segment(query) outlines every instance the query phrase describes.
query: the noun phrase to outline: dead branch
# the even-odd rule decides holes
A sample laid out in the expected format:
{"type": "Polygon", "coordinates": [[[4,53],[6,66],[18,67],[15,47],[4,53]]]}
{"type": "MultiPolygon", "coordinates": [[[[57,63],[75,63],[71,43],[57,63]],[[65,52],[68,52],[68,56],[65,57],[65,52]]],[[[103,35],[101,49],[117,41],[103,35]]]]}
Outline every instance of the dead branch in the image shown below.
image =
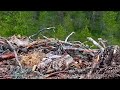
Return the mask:
{"type": "Polygon", "coordinates": [[[116,45],[115,44],[113,54],[117,54],[116,53],[119,48],[119,47],[120,46],[116,45]]]}
{"type": "Polygon", "coordinates": [[[9,45],[14,52],[15,58],[19,65],[22,71],[22,66],[18,59],[17,53],[15,49],[12,45],[8,40],[6,40],[9,45]]]}
{"type": "Polygon", "coordinates": [[[51,73],[45,76],[45,78],[47,78],[60,73],[68,73],[68,71],[62,70],[64,71],[59,71],[51,73]]]}
{"type": "Polygon", "coordinates": [[[100,44],[101,42],[101,44],[105,49],[106,46],[104,42],[106,41],[102,40],[102,38],[98,38],[99,42],[100,44]]]}
{"type": "Polygon", "coordinates": [[[13,53],[9,53],[1,55],[0,56],[0,60],[6,60],[10,59],[15,58],[15,54],[13,53]]]}
{"type": "Polygon", "coordinates": [[[47,37],[42,34],[40,35],[42,36],[46,39],[49,40],[48,37],[47,37]]]}
{"type": "Polygon", "coordinates": [[[0,44],[5,44],[5,42],[1,41],[0,40],[0,44]]]}
{"type": "Polygon", "coordinates": [[[64,50],[68,50],[77,51],[84,52],[88,53],[97,52],[97,48],[95,51],[95,49],[91,50],[89,49],[77,48],[64,46],[63,47],[64,50]]]}
{"type": "Polygon", "coordinates": [[[101,52],[105,51],[103,50],[105,49],[94,40],[90,37],[87,37],[87,39],[93,43],[93,44],[99,48],[100,48],[101,52]]]}
{"type": "Polygon", "coordinates": [[[74,32],[73,32],[67,36],[65,40],[66,43],[68,39],[72,34],[76,33],[74,32]]]}
{"type": "MultiPolygon", "coordinates": [[[[54,33],[55,31],[55,29],[54,31],[55,27],[51,27],[47,28],[44,28],[40,30],[36,33],[30,36],[29,37],[30,40],[31,38],[36,36],[40,34],[42,31],[47,30],[53,29],[54,33]]],[[[46,37],[45,37],[41,34],[44,38],[48,38],[46,37]]]]}

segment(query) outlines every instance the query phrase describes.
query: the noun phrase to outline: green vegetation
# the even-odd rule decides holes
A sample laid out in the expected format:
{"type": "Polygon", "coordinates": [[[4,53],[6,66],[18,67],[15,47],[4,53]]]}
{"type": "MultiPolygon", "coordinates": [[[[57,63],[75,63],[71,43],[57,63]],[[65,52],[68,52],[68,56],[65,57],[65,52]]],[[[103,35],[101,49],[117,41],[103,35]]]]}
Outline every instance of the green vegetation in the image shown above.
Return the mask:
{"type": "Polygon", "coordinates": [[[0,11],[0,35],[5,37],[10,36],[15,34],[15,35],[19,34],[28,36],[33,34],[39,30],[40,29],[48,27],[52,27],[52,26],[56,27],[55,31],[54,33],[51,29],[49,32],[49,30],[44,33],[45,36],[50,37],[57,38],[62,40],[66,39],[64,38],[73,31],[75,32],[70,39],[71,40],[79,40],[83,42],[86,40],[86,37],[91,37],[97,40],[97,38],[101,38],[106,39],[112,44],[116,44],[120,45],[120,22],[120,11],[0,11]]]}

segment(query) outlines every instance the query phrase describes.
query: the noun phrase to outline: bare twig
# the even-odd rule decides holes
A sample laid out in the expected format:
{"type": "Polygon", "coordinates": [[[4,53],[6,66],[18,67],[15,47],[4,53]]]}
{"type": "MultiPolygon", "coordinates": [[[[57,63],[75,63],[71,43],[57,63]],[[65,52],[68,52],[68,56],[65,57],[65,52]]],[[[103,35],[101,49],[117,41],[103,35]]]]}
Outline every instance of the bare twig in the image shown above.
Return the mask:
{"type": "Polygon", "coordinates": [[[49,40],[47,37],[42,34],[41,34],[45,39],[49,40]]]}
{"type": "Polygon", "coordinates": [[[22,66],[18,59],[18,57],[15,49],[12,45],[8,40],[6,40],[9,45],[14,52],[16,61],[17,61],[22,71],[22,66]]]}
{"type": "Polygon", "coordinates": [[[5,53],[7,54],[0,55],[0,60],[6,60],[10,59],[15,58],[15,57],[14,53],[5,53]]]}
{"type": "Polygon", "coordinates": [[[59,71],[51,73],[45,76],[45,78],[47,78],[53,75],[55,75],[59,73],[68,73],[68,71],[62,70],[64,71],[59,71]]]}
{"type": "Polygon", "coordinates": [[[106,41],[102,40],[102,38],[98,38],[99,41],[105,49],[106,46],[104,42],[106,41]]]}
{"type": "Polygon", "coordinates": [[[34,65],[32,69],[32,71],[36,71],[35,70],[37,67],[37,65],[34,65]]]}
{"type": "MultiPolygon", "coordinates": [[[[54,33],[55,32],[54,28],[55,30],[55,27],[50,27],[48,28],[44,28],[40,30],[36,33],[30,36],[29,37],[30,40],[32,36],[33,37],[39,35],[39,33],[40,33],[45,30],[53,29],[54,33]]],[[[47,37],[42,36],[45,38],[47,37]]],[[[42,34],[41,33],[41,35],[42,35],[42,34]]]]}
{"type": "Polygon", "coordinates": [[[119,48],[119,47],[120,46],[116,45],[115,44],[113,54],[117,54],[116,53],[119,48]]]}
{"type": "Polygon", "coordinates": [[[76,33],[74,32],[73,32],[67,36],[65,40],[66,43],[68,39],[72,34],[76,33]]]}
{"type": "Polygon", "coordinates": [[[105,49],[94,40],[90,37],[87,37],[87,39],[93,43],[93,44],[99,48],[100,48],[101,52],[105,51],[103,50],[105,49]]]}

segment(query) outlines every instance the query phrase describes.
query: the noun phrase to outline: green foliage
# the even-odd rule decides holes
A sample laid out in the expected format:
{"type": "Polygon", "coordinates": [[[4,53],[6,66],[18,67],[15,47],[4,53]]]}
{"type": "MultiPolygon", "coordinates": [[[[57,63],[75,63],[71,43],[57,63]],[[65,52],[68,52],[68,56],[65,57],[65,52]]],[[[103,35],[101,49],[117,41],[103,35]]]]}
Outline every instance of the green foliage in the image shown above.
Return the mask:
{"type": "Polygon", "coordinates": [[[64,17],[64,24],[63,25],[67,33],[70,34],[68,33],[74,31],[74,28],[72,20],[69,14],[68,15],[64,17]]]}
{"type": "Polygon", "coordinates": [[[29,33],[33,28],[35,32],[36,27],[33,26],[35,26],[33,22],[32,24],[32,15],[30,13],[32,12],[22,11],[23,12],[17,11],[19,12],[12,12],[4,13],[3,17],[0,19],[2,19],[0,27],[1,30],[0,31],[1,35],[6,36],[10,36],[14,34],[29,35],[29,33]]]}
{"type": "Polygon", "coordinates": [[[87,37],[92,37],[92,36],[87,26],[84,27],[86,28],[82,28],[84,29],[80,31],[75,34],[75,39],[78,40],[82,41],[83,42],[87,40],[87,37]]]}
{"type": "MultiPolygon", "coordinates": [[[[16,34],[27,35],[27,36],[31,35],[35,33],[39,30],[48,27],[52,27],[52,26],[56,27],[55,32],[54,32],[51,30],[47,30],[42,34],[48,37],[55,37],[59,39],[64,40],[70,33],[74,31],[75,33],[68,39],[73,40],[79,40],[83,42],[87,40],[86,39],[87,37],[91,37],[97,40],[97,38],[100,38],[107,39],[110,44],[116,44],[120,45],[120,39],[119,41],[120,35],[120,12],[118,11],[39,11],[38,18],[37,20],[34,19],[35,13],[37,11],[0,11],[0,35],[3,36],[10,36],[16,34]]],[[[41,38],[43,37],[41,36],[40,36],[41,38]]]]}
{"type": "Polygon", "coordinates": [[[117,31],[117,28],[118,28],[118,24],[116,23],[116,15],[118,14],[115,12],[112,11],[111,12],[104,12],[103,19],[104,20],[104,24],[105,24],[106,28],[105,32],[107,31],[107,33],[109,33],[112,34],[117,31]],[[109,31],[109,32],[108,32],[109,31]]]}
{"type": "Polygon", "coordinates": [[[56,24],[57,14],[56,16],[53,12],[49,11],[48,12],[46,11],[41,11],[39,19],[40,24],[39,24],[41,28],[50,27],[55,25],[56,24]]]}
{"type": "Polygon", "coordinates": [[[105,26],[105,30],[103,32],[105,36],[106,34],[106,39],[108,39],[111,43],[115,43],[118,41],[116,39],[118,38],[115,38],[116,31],[117,33],[118,31],[118,26],[119,26],[117,22],[116,21],[117,12],[110,11],[108,12],[104,12],[103,19],[105,26]]]}
{"type": "Polygon", "coordinates": [[[62,25],[58,25],[57,28],[56,32],[55,33],[55,37],[61,40],[64,40],[66,36],[66,32],[64,27],[62,25]]]}
{"type": "Polygon", "coordinates": [[[74,31],[77,31],[83,29],[87,24],[88,26],[89,22],[87,18],[85,13],[82,11],[77,12],[79,11],[77,11],[73,11],[75,12],[71,12],[71,16],[74,27],[74,31]]]}

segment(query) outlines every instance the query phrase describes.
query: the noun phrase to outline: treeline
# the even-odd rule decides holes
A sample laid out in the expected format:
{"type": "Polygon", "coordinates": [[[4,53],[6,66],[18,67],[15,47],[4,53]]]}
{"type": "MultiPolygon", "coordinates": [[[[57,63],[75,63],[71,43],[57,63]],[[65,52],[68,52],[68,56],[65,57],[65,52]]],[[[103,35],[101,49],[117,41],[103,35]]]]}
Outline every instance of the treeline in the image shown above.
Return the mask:
{"type": "Polygon", "coordinates": [[[116,44],[120,45],[120,11],[0,11],[0,35],[3,36],[10,36],[16,34],[27,35],[27,36],[31,35],[35,33],[40,29],[53,26],[56,27],[55,32],[52,31],[52,30],[44,32],[47,37],[53,37],[58,38],[64,40],[67,35],[73,31],[76,33],[69,39],[72,40],[76,40],[85,41],[86,39],[86,37],[91,37],[97,40],[97,38],[101,38],[106,39],[112,44],[116,44]]]}

